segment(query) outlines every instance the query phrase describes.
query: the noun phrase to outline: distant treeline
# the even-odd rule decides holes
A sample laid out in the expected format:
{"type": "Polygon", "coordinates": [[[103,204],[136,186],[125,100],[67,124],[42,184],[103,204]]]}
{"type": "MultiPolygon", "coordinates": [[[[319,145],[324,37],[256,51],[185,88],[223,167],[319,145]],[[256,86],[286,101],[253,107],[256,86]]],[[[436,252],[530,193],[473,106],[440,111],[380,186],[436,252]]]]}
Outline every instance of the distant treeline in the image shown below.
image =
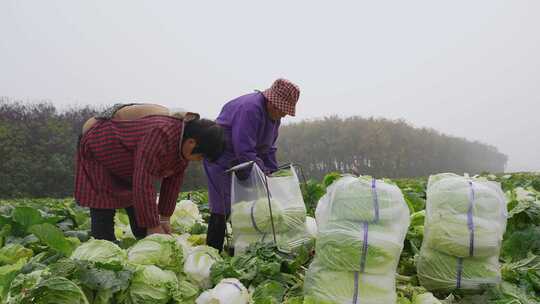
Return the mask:
{"type": "Polygon", "coordinates": [[[306,174],[311,178],[320,179],[328,172],[335,171],[371,175],[377,177],[413,177],[424,176],[434,173],[449,172],[474,174],[484,172],[504,172],[508,158],[492,146],[442,134],[432,129],[414,127],[402,120],[393,120],[356,117],[347,118],[329,117],[318,120],[305,121],[281,127],[279,141],[279,159],[285,159],[301,164],[306,174]]]}
{"type": "MultiPolygon", "coordinates": [[[[450,171],[460,173],[503,172],[508,158],[492,146],[444,135],[430,129],[417,129],[402,121],[354,117],[345,119],[329,117],[322,119],[281,126],[277,157],[281,163],[292,162],[300,164],[308,178],[320,179],[325,173],[332,171],[350,172],[373,175],[377,177],[409,177],[426,175],[437,172],[450,171]]],[[[75,108],[60,111],[50,102],[27,103],[16,102],[0,97],[0,198],[25,197],[61,197],[70,196],[73,190],[74,158],[78,136],[85,120],[101,110],[94,107],[75,108]]],[[[200,164],[190,164],[183,189],[187,190],[206,187],[206,181],[200,164]]]]}

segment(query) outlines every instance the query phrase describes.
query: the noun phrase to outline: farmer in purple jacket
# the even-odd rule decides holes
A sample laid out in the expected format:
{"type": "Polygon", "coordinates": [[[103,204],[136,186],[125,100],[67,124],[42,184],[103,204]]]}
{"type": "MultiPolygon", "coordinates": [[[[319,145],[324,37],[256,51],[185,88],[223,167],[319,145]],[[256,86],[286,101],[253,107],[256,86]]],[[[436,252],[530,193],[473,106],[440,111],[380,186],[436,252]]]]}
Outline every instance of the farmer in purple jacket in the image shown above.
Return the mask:
{"type": "Polygon", "coordinates": [[[224,172],[233,166],[244,162],[255,161],[262,171],[269,174],[277,170],[278,166],[276,158],[276,143],[281,118],[287,115],[295,116],[295,108],[300,92],[299,87],[286,79],[277,79],[270,88],[262,92],[257,92],[241,96],[225,104],[216,121],[220,125],[224,128],[226,144],[225,152],[214,163],[204,162],[205,172],[208,180],[209,202],[211,214],[208,227],[207,244],[222,251],[226,227],[226,221],[231,211],[231,175],[224,172]]]}

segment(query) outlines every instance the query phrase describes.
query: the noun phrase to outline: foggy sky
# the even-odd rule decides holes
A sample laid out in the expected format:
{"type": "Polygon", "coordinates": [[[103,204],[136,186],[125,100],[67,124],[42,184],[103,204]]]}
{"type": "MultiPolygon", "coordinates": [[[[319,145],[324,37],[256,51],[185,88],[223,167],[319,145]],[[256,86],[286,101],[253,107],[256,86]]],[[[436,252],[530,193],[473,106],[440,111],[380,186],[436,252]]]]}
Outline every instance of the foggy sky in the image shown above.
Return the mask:
{"type": "Polygon", "coordinates": [[[0,95],[23,100],[48,100],[62,107],[132,101],[151,102],[193,110],[214,119],[223,103],[239,95],[268,87],[277,76],[289,78],[301,86],[302,92],[296,118],[286,118],[286,123],[328,115],[401,118],[418,127],[431,127],[444,133],[494,145],[510,157],[508,170],[540,170],[540,1],[477,0],[473,1],[231,1],[150,1],[0,0],[0,95]]]}

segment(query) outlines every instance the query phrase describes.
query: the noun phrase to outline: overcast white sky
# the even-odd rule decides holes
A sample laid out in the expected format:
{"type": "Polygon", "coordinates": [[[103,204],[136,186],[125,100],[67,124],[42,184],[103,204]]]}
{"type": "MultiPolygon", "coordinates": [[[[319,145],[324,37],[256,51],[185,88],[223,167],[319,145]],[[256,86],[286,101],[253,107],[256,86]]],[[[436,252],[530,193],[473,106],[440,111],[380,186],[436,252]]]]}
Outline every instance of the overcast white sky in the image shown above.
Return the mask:
{"type": "Polygon", "coordinates": [[[285,121],[294,121],[333,114],[402,118],[417,126],[431,127],[445,133],[491,144],[510,157],[509,170],[540,170],[540,0],[412,1],[291,1],[150,1],[0,0],[0,96],[26,100],[47,99],[61,106],[136,101],[153,102],[192,109],[213,119],[226,101],[257,88],[264,89],[277,77],[283,76],[296,82],[303,88],[297,117],[285,121]]]}

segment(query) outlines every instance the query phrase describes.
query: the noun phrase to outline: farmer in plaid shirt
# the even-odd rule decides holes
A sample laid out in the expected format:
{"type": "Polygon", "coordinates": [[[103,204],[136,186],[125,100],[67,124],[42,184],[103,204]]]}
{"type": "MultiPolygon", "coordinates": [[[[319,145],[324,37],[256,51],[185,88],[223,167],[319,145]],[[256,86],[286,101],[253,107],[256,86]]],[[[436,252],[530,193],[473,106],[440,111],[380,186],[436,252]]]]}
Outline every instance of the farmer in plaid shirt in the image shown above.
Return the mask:
{"type": "Polygon", "coordinates": [[[208,227],[207,244],[222,251],[226,227],[226,221],[231,209],[231,175],[224,172],[235,165],[253,160],[267,175],[279,169],[276,157],[276,142],[281,119],[287,115],[295,116],[295,109],[300,93],[298,86],[285,79],[277,79],[270,88],[262,92],[257,92],[241,96],[225,104],[216,121],[224,129],[226,144],[224,153],[214,162],[204,161],[204,167],[208,182],[209,202],[211,214],[208,227]]]}
{"type": "Polygon", "coordinates": [[[170,233],[169,219],[173,212],[189,161],[199,161],[204,158],[210,163],[221,155],[224,149],[224,133],[222,128],[213,121],[199,118],[198,114],[192,113],[172,114],[166,107],[150,104],[118,104],[96,117],[91,118],[85,123],[77,151],[76,159],[75,198],[78,204],[90,208],[92,237],[115,241],[114,228],[114,218],[116,209],[123,208],[128,212],[132,233],[138,238],[154,233],[170,233]],[[154,186],[161,183],[159,202],[155,202],[157,194],[154,186]]]}

